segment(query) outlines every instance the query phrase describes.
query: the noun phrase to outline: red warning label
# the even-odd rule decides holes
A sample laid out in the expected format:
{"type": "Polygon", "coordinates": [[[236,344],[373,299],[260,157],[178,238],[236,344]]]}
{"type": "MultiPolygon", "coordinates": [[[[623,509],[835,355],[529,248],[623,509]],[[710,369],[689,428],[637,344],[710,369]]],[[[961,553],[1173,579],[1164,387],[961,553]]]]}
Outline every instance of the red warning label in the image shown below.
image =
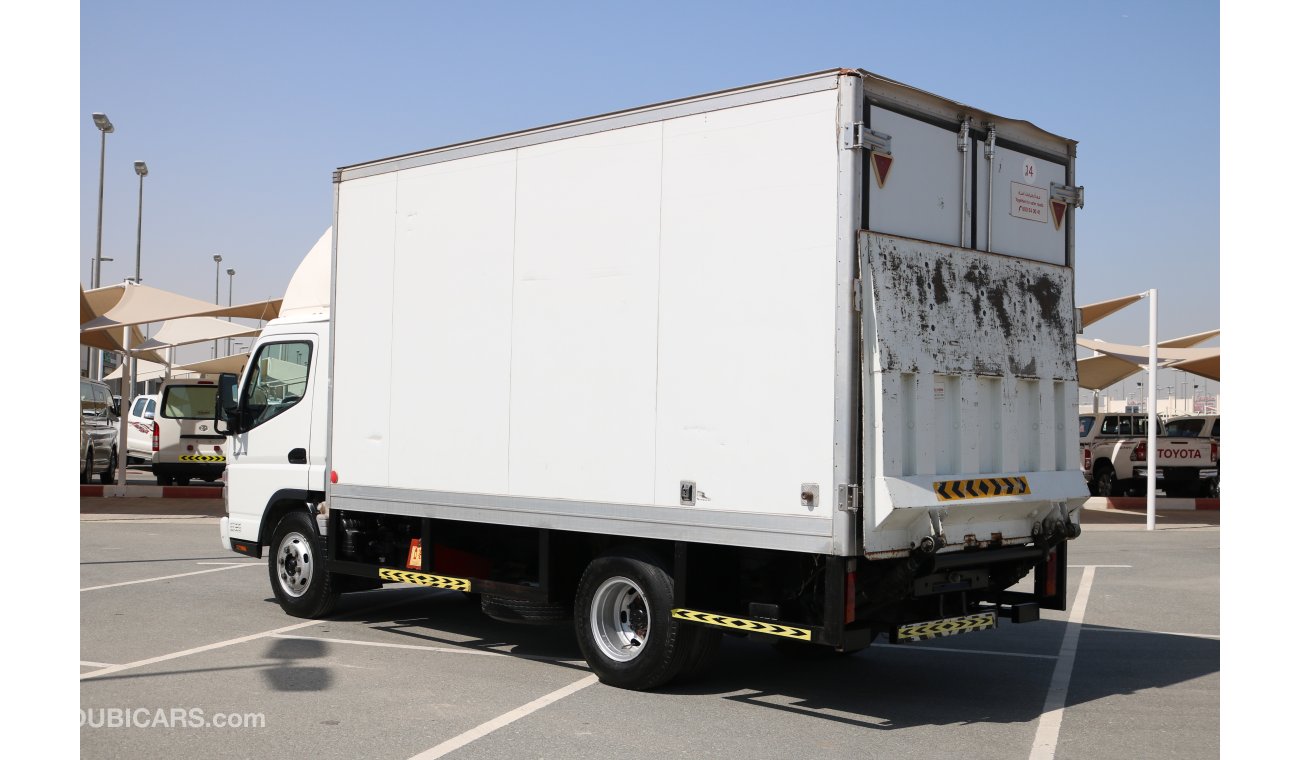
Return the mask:
{"type": "Polygon", "coordinates": [[[1067,204],[1063,201],[1051,200],[1051,210],[1053,222],[1056,230],[1060,229],[1066,214],[1067,204]]]}
{"type": "Polygon", "coordinates": [[[887,154],[872,152],[870,155],[872,168],[878,187],[883,189],[890,171],[892,167],[893,157],[887,154]]]}

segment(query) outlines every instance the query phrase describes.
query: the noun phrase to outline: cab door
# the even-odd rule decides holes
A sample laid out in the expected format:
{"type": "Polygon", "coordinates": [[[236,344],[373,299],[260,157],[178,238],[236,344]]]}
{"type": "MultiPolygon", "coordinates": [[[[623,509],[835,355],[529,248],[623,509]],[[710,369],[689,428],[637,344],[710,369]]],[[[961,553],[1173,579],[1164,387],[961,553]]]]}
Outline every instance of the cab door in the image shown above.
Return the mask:
{"type": "Polygon", "coordinates": [[[286,491],[295,498],[303,498],[306,491],[323,489],[323,477],[312,477],[311,462],[312,434],[318,389],[323,389],[321,374],[324,364],[320,356],[320,338],[313,333],[275,335],[260,344],[247,369],[240,388],[241,432],[234,436],[226,472],[231,536],[257,540],[262,513],[278,492],[286,491]]]}

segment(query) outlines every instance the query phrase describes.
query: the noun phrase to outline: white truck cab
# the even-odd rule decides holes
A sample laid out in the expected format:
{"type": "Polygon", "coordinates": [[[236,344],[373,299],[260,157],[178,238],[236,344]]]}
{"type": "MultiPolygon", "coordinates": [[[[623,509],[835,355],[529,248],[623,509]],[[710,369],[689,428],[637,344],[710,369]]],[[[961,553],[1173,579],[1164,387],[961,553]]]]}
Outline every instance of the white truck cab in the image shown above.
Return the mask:
{"type": "Polygon", "coordinates": [[[227,454],[225,499],[227,516],[221,519],[221,537],[223,549],[247,540],[247,547],[266,542],[278,513],[268,506],[278,503],[301,505],[325,490],[326,406],[325,380],[329,364],[329,272],[332,231],[327,229],[294,273],[279,316],[263,329],[238,386],[239,398],[246,411],[238,434],[231,436],[227,454]]]}

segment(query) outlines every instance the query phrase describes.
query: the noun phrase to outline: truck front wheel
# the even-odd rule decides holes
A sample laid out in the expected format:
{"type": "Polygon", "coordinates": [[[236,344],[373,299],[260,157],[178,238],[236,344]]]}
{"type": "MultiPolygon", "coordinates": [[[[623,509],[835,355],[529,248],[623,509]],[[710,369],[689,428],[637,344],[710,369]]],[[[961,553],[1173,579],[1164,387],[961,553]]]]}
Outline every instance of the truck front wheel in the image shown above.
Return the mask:
{"type": "Polygon", "coordinates": [[[666,684],[687,669],[695,671],[703,664],[699,662],[717,646],[715,632],[687,624],[672,617],[673,579],[656,556],[635,550],[599,557],[587,567],[579,583],[575,607],[575,625],[578,642],[587,662],[603,683],[622,688],[645,691],[666,684]]]}
{"type": "Polygon", "coordinates": [[[268,560],[269,576],[275,597],[285,612],[296,617],[315,618],[326,615],[333,609],[339,593],[334,589],[321,546],[322,542],[306,511],[292,511],[282,517],[273,532],[271,546],[275,548],[268,560]]]}

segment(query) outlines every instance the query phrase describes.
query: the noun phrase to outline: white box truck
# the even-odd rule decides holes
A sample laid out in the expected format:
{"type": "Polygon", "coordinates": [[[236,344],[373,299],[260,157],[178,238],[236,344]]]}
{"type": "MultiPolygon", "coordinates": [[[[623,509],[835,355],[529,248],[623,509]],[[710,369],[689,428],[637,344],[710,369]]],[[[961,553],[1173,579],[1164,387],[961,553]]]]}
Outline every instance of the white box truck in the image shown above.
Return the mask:
{"type": "Polygon", "coordinates": [[[334,223],[328,307],[289,309],[264,329],[242,378],[222,377],[220,415],[233,437],[221,541],[236,552],[268,559],[270,586],[288,614],[326,615],[339,592],[401,582],[475,593],[493,617],[530,622],[571,620],[586,660],[605,683],[646,690],[702,668],[724,632],[765,637],[775,643],[855,651],[879,636],[906,642],[1036,620],[1040,609],[1065,609],[1066,540],[1079,534],[1078,512],[1088,493],[1077,463],[1073,213],[1083,198],[1074,178],[1075,142],[860,70],[836,69],[349,166],[336,170],[334,223]]]}

